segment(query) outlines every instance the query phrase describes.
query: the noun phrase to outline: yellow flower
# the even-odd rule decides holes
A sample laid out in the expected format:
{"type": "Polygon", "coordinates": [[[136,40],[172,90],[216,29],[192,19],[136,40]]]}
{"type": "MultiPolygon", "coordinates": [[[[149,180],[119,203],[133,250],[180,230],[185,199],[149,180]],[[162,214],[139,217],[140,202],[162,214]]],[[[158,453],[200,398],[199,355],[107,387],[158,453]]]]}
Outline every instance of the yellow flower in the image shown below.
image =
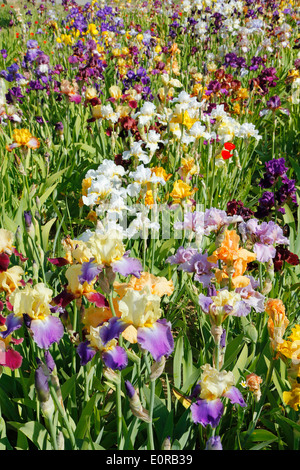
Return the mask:
{"type": "Polygon", "coordinates": [[[221,283],[222,279],[227,279],[231,277],[233,287],[244,287],[248,285],[250,281],[250,279],[243,276],[248,264],[256,259],[256,254],[239,247],[240,238],[235,230],[228,231],[226,229],[224,239],[218,249],[214,251],[212,255],[208,257],[208,261],[212,263],[217,263],[219,259],[224,262],[226,266],[223,270],[216,270],[216,277],[219,283],[221,283]]]}
{"type": "Polygon", "coordinates": [[[114,85],[115,86],[111,86],[109,89],[110,96],[117,100],[121,98],[122,95],[122,91],[119,86],[114,85]]]}
{"type": "Polygon", "coordinates": [[[166,182],[171,178],[172,174],[167,174],[164,168],[162,167],[152,167],[151,170],[157,177],[159,177],[163,178],[166,182]]]}
{"type": "Polygon", "coordinates": [[[69,266],[65,273],[65,277],[68,279],[67,291],[72,293],[76,297],[80,297],[86,294],[94,291],[93,287],[92,287],[96,280],[96,278],[89,284],[85,281],[82,285],[79,281],[79,278],[77,278],[81,275],[82,269],[82,265],[80,264],[74,264],[70,266],[69,266]]]}
{"type": "Polygon", "coordinates": [[[181,203],[183,199],[192,196],[196,190],[191,188],[190,185],[189,185],[181,180],[176,180],[173,186],[172,193],[171,191],[170,195],[173,200],[174,204],[179,203],[181,203]]]}
{"type": "Polygon", "coordinates": [[[91,210],[88,214],[86,218],[87,220],[91,220],[90,221],[95,223],[97,220],[97,215],[95,211],[93,210],[91,210]]]}
{"type": "Polygon", "coordinates": [[[103,325],[95,327],[90,327],[90,329],[89,334],[86,335],[86,339],[90,342],[90,346],[95,349],[99,351],[106,351],[116,346],[117,344],[117,340],[115,339],[110,340],[109,342],[104,345],[101,339],[100,334],[100,329],[106,324],[103,324],[103,325]]]}
{"type": "Polygon", "coordinates": [[[89,330],[90,327],[96,328],[96,327],[104,322],[108,321],[112,316],[112,313],[110,309],[105,307],[100,308],[94,306],[90,306],[84,310],[84,313],[82,317],[82,322],[85,328],[89,330]]]}
{"type": "Polygon", "coordinates": [[[237,92],[237,99],[242,100],[248,99],[249,98],[249,94],[247,89],[245,88],[239,88],[239,90],[237,92]]]}
{"type": "Polygon", "coordinates": [[[293,363],[298,364],[300,361],[300,325],[295,325],[290,336],[289,335],[288,340],[285,340],[279,345],[278,350],[279,353],[292,360],[293,363]]]}
{"type": "Polygon", "coordinates": [[[11,294],[15,289],[21,285],[22,276],[24,273],[23,269],[19,266],[13,266],[7,269],[7,270],[0,273],[0,291],[3,291],[9,294],[11,294]]]}
{"type": "Polygon", "coordinates": [[[87,178],[86,178],[82,180],[82,195],[83,195],[87,196],[89,187],[91,186],[92,182],[92,181],[91,177],[87,178]]]}
{"type": "Polygon", "coordinates": [[[234,377],[231,371],[228,372],[224,370],[219,372],[214,368],[208,364],[206,364],[201,367],[203,371],[201,375],[201,389],[200,398],[207,400],[214,400],[219,398],[223,396],[235,383],[234,377]]]}
{"type": "Polygon", "coordinates": [[[300,384],[297,383],[296,382],[290,391],[284,391],[283,394],[283,399],[284,403],[292,408],[297,411],[300,405],[300,384]]]}
{"type": "Polygon", "coordinates": [[[29,148],[36,149],[40,147],[40,143],[38,139],[37,138],[32,136],[32,135],[28,129],[14,129],[13,134],[13,141],[10,145],[6,145],[6,148],[9,152],[18,147],[25,147],[29,148]]]}
{"type": "Polygon", "coordinates": [[[285,314],[285,307],[283,303],[280,299],[268,299],[265,305],[265,310],[269,315],[268,325],[267,323],[271,344],[272,348],[276,351],[280,350],[281,346],[283,342],[283,336],[288,325],[289,325],[289,321],[285,314]]]}
{"type": "Polygon", "coordinates": [[[160,301],[160,297],[151,293],[149,286],[145,286],[141,291],[130,289],[127,290],[124,296],[119,302],[119,310],[121,313],[121,320],[132,325],[136,328],[145,326],[148,327],[153,325],[161,316],[160,301]]]}
{"type": "Polygon", "coordinates": [[[98,119],[102,118],[102,105],[97,105],[92,107],[92,114],[93,118],[98,119]]]}
{"type": "Polygon", "coordinates": [[[192,91],[192,96],[197,96],[203,89],[203,87],[201,83],[198,83],[194,84],[192,91]]]}
{"type": "Polygon", "coordinates": [[[13,246],[14,235],[11,231],[1,228],[0,231],[0,253],[6,252],[8,255],[11,255],[14,247],[13,246]]]}
{"type": "Polygon", "coordinates": [[[182,178],[186,181],[189,177],[194,175],[197,174],[198,170],[198,168],[195,162],[194,158],[190,157],[186,158],[182,158],[181,161],[181,166],[179,170],[179,173],[182,178]]]}
{"type": "Polygon", "coordinates": [[[85,94],[85,98],[88,100],[92,100],[93,98],[97,97],[97,92],[95,88],[93,87],[88,87],[86,90],[85,94]]]}
{"type": "Polygon", "coordinates": [[[14,315],[22,317],[25,313],[32,319],[36,320],[37,319],[41,320],[50,314],[50,310],[49,306],[52,299],[52,290],[46,287],[44,283],[39,283],[34,286],[26,285],[24,289],[15,289],[10,296],[9,300],[13,307],[14,315]]]}
{"type": "Polygon", "coordinates": [[[92,24],[89,24],[88,28],[87,33],[89,33],[93,36],[95,36],[99,33],[95,24],[91,23],[92,24]]]}
{"type": "Polygon", "coordinates": [[[195,122],[197,122],[197,118],[191,118],[187,110],[186,110],[182,113],[178,113],[178,114],[173,116],[170,122],[173,123],[178,123],[183,125],[187,127],[188,130],[192,127],[195,122]]]}
{"type": "Polygon", "coordinates": [[[142,272],[140,278],[132,277],[128,284],[128,288],[132,288],[136,290],[141,290],[147,285],[150,289],[151,293],[160,297],[164,295],[168,295],[169,296],[173,293],[174,289],[173,280],[168,281],[165,277],[154,276],[153,274],[146,272],[142,272]]]}
{"type": "Polygon", "coordinates": [[[89,239],[86,243],[86,245],[91,254],[91,258],[95,258],[95,263],[109,265],[115,261],[120,260],[123,256],[125,252],[125,248],[122,241],[122,237],[118,231],[113,229],[103,234],[97,233],[95,232],[89,239]]]}
{"type": "Polygon", "coordinates": [[[150,188],[150,190],[146,191],[144,203],[145,203],[145,205],[151,208],[153,206],[154,202],[153,192],[150,188]]]}

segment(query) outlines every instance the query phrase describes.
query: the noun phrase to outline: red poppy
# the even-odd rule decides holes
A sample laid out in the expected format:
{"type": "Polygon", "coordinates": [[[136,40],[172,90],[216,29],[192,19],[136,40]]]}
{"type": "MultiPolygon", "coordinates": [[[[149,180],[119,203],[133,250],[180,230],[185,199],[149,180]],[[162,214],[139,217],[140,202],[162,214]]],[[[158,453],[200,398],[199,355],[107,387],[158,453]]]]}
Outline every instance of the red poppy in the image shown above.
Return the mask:
{"type": "Polygon", "coordinates": [[[234,150],[236,148],[234,144],[230,142],[226,142],[224,145],[224,148],[229,151],[234,150]]]}
{"type": "Polygon", "coordinates": [[[232,157],[234,155],[227,150],[222,150],[221,154],[223,159],[226,160],[232,157]]]}

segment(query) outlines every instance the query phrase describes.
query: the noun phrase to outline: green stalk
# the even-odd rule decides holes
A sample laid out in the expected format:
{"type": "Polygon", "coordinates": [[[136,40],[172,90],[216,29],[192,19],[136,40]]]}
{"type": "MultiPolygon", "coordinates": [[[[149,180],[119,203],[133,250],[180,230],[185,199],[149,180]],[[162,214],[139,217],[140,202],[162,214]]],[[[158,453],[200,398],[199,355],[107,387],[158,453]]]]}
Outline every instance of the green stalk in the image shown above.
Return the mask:
{"type": "Polygon", "coordinates": [[[53,450],[58,450],[57,439],[56,429],[54,425],[54,420],[52,419],[47,419],[47,425],[49,432],[50,433],[53,447],[53,450]]]}
{"type": "Polygon", "coordinates": [[[50,393],[55,404],[60,414],[61,415],[65,425],[68,432],[72,447],[73,450],[78,450],[76,443],[74,434],[69,422],[67,415],[59,400],[54,386],[50,380],[49,383],[50,393]]]}
{"type": "MultiPolygon", "coordinates": [[[[150,394],[149,413],[150,421],[148,424],[148,438],[147,449],[150,450],[155,450],[154,442],[153,429],[153,413],[154,409],[155,391],[155,379],[150,380],[150,394]]],[[[148,358],[146,354],[144,354],[144,358],[149,377],[151,377],[151,369],[150,364],[148,358]]]]}

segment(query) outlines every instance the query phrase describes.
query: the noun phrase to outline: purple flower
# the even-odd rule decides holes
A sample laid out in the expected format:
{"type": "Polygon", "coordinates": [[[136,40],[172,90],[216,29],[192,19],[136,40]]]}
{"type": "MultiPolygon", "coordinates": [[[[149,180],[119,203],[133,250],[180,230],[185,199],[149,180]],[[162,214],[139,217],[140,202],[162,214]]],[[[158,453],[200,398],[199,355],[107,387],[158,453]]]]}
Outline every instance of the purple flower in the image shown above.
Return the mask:
{"type": "Polygon", "coordinates": [[[213,436],[209,438],[206,444],[205,450],[223,450],[222,443],[221,445],[221,440],[220,436],[213,436]]]}
{"type": "Polygon", "coordinates": [[[288,169],[285,165],[285,160],[284,158],[281,158],[277,159],[273,159],[265,163],[267,173],[275,177],[275,178],[280,176],[281,177],[285,175],[288,170],[288,169]]]}
{"type": "Polygon", "coordinates": [[[204,286],[202,287],[208,287],[210,283],[211,279],[214,275],[211,269],[217,266],[207,261],[208,253],[202,254],[197,252],[187,261],[181,264],[178,269],[187,272],[191,273],[195,273],[194,279],[199,282],[204,286]]]}
{"type": "Polygon", "coordinates": [[[167,357],[173,352],[174,346],[174,340],[171,331],[171,323],[164,319],[160,319],[155,322],[152,326],[146,327],[139,327],[137,330],[137,340],[141,347],[146,350],[150,352],[156,362],[159,362],[163,356],[167,357]]]}
{"type": "Polygon", "coordinates": [[[81,275],[79,276],[78,277],[80,283],[83,284],[86,282],[89,284],[95,279],[102,270],[102,266],[101,266],[96,263],[94,263],[94,258],[93,258],[88,262],[84,262],[82,265],[81,275]]]}
{"type": "Polygon", "coordinates": [[[85,365],[90,362],[99,350],[102,359],[105,365],[109,368],[115,370],[121,370],[127,367],[128,361],[128,357],[126,351],[122,347],[115,344],[110,344],[111,339],[105,345],[102,339],[102,330],[107,328],[105,324],[97,328],[93,328],[91,333],[95,338],[97,346],[92,346],[90,340],[87,340],[79,344],[77,348],[77,352],[80,357],[80,361],[81,365],[85,365]]]}
{"type": "Polygon", "coordinates": [[[176,253],[166,259],[166,263],[175,264],[180,264],[184,263],[190,259],[195,254],[199,251],[195,248],[185,248],[182,246],[180,247],[179,247],[176,253]]]}
{"type": "Polygon", "coordinates": [[[191,405],[192,419],[195,424],[201,424],[204,428],[209,424],[213,428],[217,427],[223,414],[224,410],[224,406],[220,399],[211,400],[209,401],[201,399],[191,405]]]}
{"type": "Polygon", "coordinates": [[[137,259],[132,257],[129,257],[126,252],[123,257],[119,260],[112,263],[112,268],[113,272],[117,272],[123,276],[126,277],[130,275],[134,275],[135,277],[139,278],[143,269],[141,262],[137,259]]]}
{"type": "Polygon", "coordinates": [[[274,95],[267,101],[267,105],[268,109],[274,110],[278,109],[281,105],[281,101],[279,97],[280,96],[274,95]]]}
{"type": "Polygon", "coordinates": [[[3,59],[6,59],[7,57],[7,53],[6,49],[2,49],[1,51],[0,49],[1,56],[2,54],[3,59]]]}

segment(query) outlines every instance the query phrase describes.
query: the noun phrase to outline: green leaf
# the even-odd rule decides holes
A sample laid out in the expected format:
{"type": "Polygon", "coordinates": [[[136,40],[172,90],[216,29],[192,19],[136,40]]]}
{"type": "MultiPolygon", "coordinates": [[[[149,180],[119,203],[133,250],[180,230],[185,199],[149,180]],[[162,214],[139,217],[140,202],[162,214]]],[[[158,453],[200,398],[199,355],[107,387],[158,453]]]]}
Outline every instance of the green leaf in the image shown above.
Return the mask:
{"type": "Polygon", "coordinates": [[[96,149],[93,147],[87,144],[83,143],[76,143],[75,142],[74,147],[85,151],[90,154],[94,154],[96,153],[96,149]]]}
{"type": "Polygon", "coordinates": [[[241,375],[240,372],[244,370],[248,357],[248,349],[247,344],[245,344],[240,354],[238,359],[235,364],[234,368],[232,370],[233,376],[234,374],[235,382],[237,383],[241,375]]]}
{"type": "Polygon", "coordinates": [[[50,220],[41,228],[42,234],[42,241],[44,253],[48,251],[49,235],[51,229],[53,225],[57,218],[55,217],[50,220]]]}
{"type": "Polygon", "coordinates": [[[50,440],[50,436],[48,432],[43,425],[36,421],[30,421],[24,424],[25,423],[13,422],[11,421],[7,424],[21,432],[40,450],[51,450],[52,446],[50,440]]]}
{"type": "Polygon", "coordinates": [[[75,438],[78,439],[84,439],[85,435],[90,424],[90,418],[93,412],[93,410],[101,396],[101,393],[97,393],[92,396],[92,397],[87,403],[82,412],[78,423],[75,432],[75,438]]]}
{"type": "Polygon", "coordinates": [[[174,383],[175,387],[179,389],[181,388],[182,374],[182,366],[183,352],[184,354],[183,347],[184,341],[182,336],[181,336],[177,338],[176,343],[174,355],[173,366],[173,375],[174,383]]]}
{"type": "Polygon", "coordinates": [[[240,351],[243,346],[243,341],[244,334],[242,333],[235,338],[227,345],[225,353],[224,364],[223,368],[226,369],[229,367],[236,358],[240,351]]]}
{"type": "Polygon", "coordinates": [[[50,187],[39,197],[40,201],[40,204],[43,205],[47,200],[51,194],[55,189],[58,183],[56,183],[50,187]]]}

